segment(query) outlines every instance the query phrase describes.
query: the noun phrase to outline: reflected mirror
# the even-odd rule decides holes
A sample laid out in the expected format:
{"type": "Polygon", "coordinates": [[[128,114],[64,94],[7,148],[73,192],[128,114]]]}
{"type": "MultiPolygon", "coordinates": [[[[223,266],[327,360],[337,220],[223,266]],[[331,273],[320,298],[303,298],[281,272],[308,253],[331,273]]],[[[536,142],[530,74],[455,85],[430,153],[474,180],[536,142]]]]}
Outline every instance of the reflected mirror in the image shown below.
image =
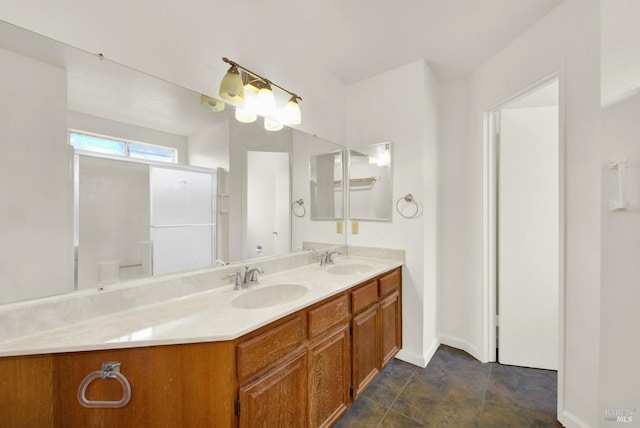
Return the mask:
{"type": "Polygon", "coordinates": [[[292,216],[292,200],[309,201],[309,158],[317,154],[341,151],[341,146],[287,127],[279,131],[265,131],[261,118],[250,124],[235,121],[233,107],[220,104],[214,99],[0,21],[0,95],[3,99],[0,126],[0,144],[4,153],[0,165],[0,193],[5,203],[0,208],[1,304],[57,294],[149,275],[180,271],[301,250],[310,242],[332,245],[345,244],[345,236],[306,215],[292,216]],[[78,143],[76,151],[70,144],[70,133],[108,140],[97,153],[78,143]],[[278,195],[268,201],[256,186],[258,172],[272,176],[271,183],[279,185],[278,195]],[[269,155],[282,155],[276,162],[264,157],[269,155]]]}
{"type": "Polygon", "coordinates": [[[310,157],[309,166],[310,176],[309,180],[310,190],[310,208],[312,220],[341,220],[343,216],[343,151],[334,152],[315,155],[310,157]]]}
{"type": "Polygon", "coordinates": [[[391,142],[377,144],[349,149],[349,218],[355,220],[371,220],[390,221],[392,208],[391,169],[391,142]]]}

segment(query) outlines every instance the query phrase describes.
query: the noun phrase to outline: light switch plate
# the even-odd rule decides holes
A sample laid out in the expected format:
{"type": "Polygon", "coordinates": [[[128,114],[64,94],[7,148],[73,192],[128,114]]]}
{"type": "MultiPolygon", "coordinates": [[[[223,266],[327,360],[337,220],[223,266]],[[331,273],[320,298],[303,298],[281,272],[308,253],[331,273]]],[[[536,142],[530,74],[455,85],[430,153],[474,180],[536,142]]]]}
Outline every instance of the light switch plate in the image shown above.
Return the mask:
{"type": "Polygon", "coordinates": [[[339,234],[343,234],[343,222],[341,221],[337,221],[336,224],[336,233],[339,234]]]}
{"type": "Polygon", "coordinates": [[[351,231],[353,235],[357,235],[359,232],[359,224],[357,221],[353,221],[351,224],[351,231]]]}

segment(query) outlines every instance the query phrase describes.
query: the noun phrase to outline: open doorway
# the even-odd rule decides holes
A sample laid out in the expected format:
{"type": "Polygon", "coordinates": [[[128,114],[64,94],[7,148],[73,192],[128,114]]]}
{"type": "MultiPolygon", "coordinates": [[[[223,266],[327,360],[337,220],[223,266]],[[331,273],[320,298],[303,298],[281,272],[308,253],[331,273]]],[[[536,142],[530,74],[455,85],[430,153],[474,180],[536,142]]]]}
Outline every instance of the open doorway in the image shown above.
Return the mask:
{"type": "Polygon", "coordinates": [[[245,259],[252,259],[258,257],[284,254],[291,251],[291,229],[290,214],[291,198],[290,194],[291,154],[287,152],[247,150],[246,202],[246,219],[245,259]]]}
{"type": "Polygon", "coordinates": [[[561,140],[558,77],[553,77],[519,94],[490,112],[490,141],[489,162],[492,181],[488,195],[490,210],[490,242],[492,246],[487,262],[493,274],[490,283],[490,304],[493,308],[489,326],[493,336],[489,341],[496,353],[490,360],[504,364],[555,370],[559,368],[560,341],[561,239],[561,140]]]}

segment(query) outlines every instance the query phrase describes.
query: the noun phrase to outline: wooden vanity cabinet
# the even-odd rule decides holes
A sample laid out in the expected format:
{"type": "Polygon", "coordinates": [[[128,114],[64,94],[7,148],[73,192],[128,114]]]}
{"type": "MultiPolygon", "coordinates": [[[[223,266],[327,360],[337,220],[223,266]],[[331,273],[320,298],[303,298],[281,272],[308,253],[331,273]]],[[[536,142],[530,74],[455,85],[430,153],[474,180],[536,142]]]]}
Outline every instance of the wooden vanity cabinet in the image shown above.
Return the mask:
{"type": "Polygon", "coordinates": [[[349,329],[350,313],[347,293],[344,293],[337,297],[308,311],[309,321],[309,331],[310,343],[308,352],[309,366],[309,394],[308,421],[310,427],[330,427],[345,413],[351,403],[350,389],[351,379],[351,353],[349,329]]]}
{"type": "MultiPolygon", "coordinates": [[[[0,411],[3,426],[12,427],[34,426],[43,427],[166,426],[197,427],[208,426],[233,427],[331,427],[344,414],[350,405],[401,347],[401,272],[399,268],[296,312],[234,340],[226,341],[0,358],[0,411]],[[80,405],[77,398],[78,388],[85,376],[99,369],[104,361],[119,361],[132,389],[131,401],[122,408],[87,408],[80,405]]],[[[116,401],[122,397],[122,388],[113,378],[93,381],[87,390],[87,399],[116,401]]]]}
{"type": "Polygon", "coordinates": [[[398,353],[402,345],[401,287],[401,270],[398,268],[388,273],[357,287],[351,294],[353,317],[352,325],[353,329],[352,344],[353,348],[352,359],[353,398],[355,400],[375,378],[386,364],[398,353]]]}
{"type": "Polygon", "coordinates": [[[305,427],[307,416],[306,410],[308,400],[307,377],[307,354],[303,352],[298,354],[293,358],[283,363],[263,376],[240,388],[239,395],[240,427],[305,427]]]}
{"type": "Polygon", "coordinates": [[[379,310],[380,314],[380,341],[382,364],[383,368],[402,348],[402,319],[401,296],[401,269],[397,268],[389,273],[384,275],[378,279],[379,284],[380,296],[379,310]]]}
{"type": "Polygon", "coordinates": [[[298,312],[295,316],[275,326],[270,325],[260,329],[238,344],[238,376],[241,383],[237,405],[240,417],[239,427],[330,427],[346,410],[350,404],[349,388],[350,384],[349,310],[347,294],[343,293],[334,298],[298,312]]]}

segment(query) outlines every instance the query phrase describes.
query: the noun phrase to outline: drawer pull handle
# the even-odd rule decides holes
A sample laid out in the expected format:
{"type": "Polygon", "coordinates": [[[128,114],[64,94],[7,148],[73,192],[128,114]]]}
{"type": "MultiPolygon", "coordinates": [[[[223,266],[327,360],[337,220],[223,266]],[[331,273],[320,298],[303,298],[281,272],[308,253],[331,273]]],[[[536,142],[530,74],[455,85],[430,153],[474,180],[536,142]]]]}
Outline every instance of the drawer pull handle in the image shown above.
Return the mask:
{"type": "Polygon", "coordinates": [[[131,396],[131,387],[126,377],[120,373],[121,363],[117,362],[105,362],[102,366],[102,371],[96,371],[92,372],[84,378],[79,387],[77,395],[78,400],[82,406],[90,408],[121,408],[129,403],[131,396]],[[92,381],[99,378],[106,379],[106,378],[115,379],[119,381],[123,389],[123,396],[121,400],[117,401],[98,401],[88,400],[86,396],[86,389],[92,381]]]}

